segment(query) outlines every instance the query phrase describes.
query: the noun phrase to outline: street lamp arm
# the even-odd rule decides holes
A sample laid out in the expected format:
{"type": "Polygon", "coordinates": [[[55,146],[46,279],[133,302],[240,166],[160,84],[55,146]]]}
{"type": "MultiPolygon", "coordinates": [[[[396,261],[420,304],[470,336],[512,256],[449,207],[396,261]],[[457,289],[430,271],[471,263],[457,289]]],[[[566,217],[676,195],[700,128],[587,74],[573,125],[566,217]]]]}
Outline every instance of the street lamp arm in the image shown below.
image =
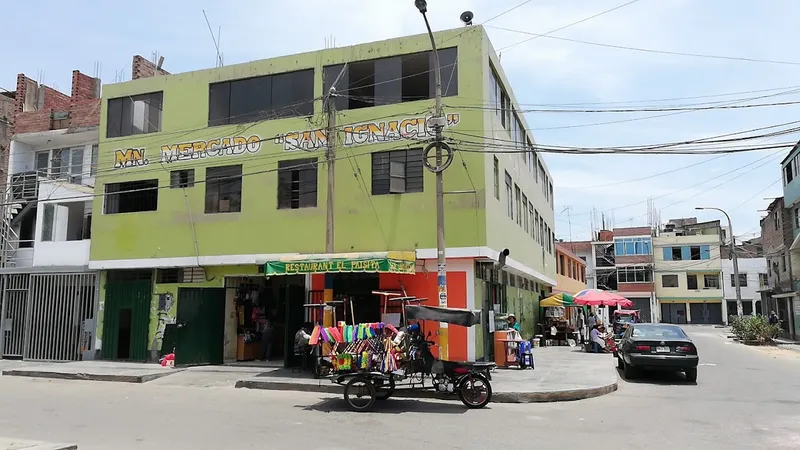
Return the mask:
{"type": "Polygon", "coordinates": [[[696,207],[695,210],[715,210],[724,214],[728,222],[731,242],[730,245],[731,256],[733,268],[734,284],[736,296],[737,310],[737,314],[739,317],[743,316],[743,309],[741,297],[741,287],[739,277],[738,259],[735,246],[735,237],[732,225],[732,221],[728,213],[723,209],[715,207],[696,207]]]}

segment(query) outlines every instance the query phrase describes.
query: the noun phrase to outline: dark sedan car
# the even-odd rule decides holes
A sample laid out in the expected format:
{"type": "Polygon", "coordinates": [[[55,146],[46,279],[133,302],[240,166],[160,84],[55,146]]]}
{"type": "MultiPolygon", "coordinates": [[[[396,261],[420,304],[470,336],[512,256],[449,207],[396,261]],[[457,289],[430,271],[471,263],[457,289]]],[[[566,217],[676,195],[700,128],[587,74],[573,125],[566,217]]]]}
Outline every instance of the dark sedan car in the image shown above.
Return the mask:
{"type": "Polygon", "coordinates": [[[678,325],[662,324],[639,323],[630,325],[622,338],[617,350],[618,367],[623,370],[625,378],[633,378],[639,370],[652,370],[685,372],[687,381],[694,382],[697,378],[698,355],[696,347],[692,341],[678,325]]]}

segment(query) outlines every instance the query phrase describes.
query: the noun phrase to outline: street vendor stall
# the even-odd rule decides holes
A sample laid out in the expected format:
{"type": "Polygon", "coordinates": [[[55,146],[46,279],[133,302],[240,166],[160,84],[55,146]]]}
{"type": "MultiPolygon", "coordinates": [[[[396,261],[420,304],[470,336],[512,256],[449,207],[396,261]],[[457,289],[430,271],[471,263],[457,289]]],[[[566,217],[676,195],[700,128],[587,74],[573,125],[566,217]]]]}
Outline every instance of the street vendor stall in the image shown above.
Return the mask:
{"type": "Polygon", "coordinates": [[[404,387],[415,390],[428,389],[443,393],[457,394],[462,403],[469,408],[481,408],[490,402],[492,394],[489,371],[494,367],[493,363],[445,361],[434,357],[430,351],[432,343],[419,325],[424,321],[442,322],[469,327],[480,322],[481,312],[477,311],[419,305],[423,299],[405,297],[397,300],[402,303],[403,327],[399,328],[385,322],[351,324],[340,322],[332,327],[316,325],[308,343],[313,346],[328,344],[332,363],[330,378],[332,382],[344,386],[344,398],[352,410],[363,411],[371,409],[376,400],[386,400],[394,393],[395,387],[404,387]]]}
{"type": "Polygon", "coordinates": [[[578,320],[579,310],[583,310],[584,318],[586,317],[586,311],[584,307],[576,303],[574,297],[565,293],[557,293],[541,301],[539,306],[545,309],[544,317],[545,333],[546,339],[564,343],[570,339],[578,340],[581,331],[581,327],[578,320]],[[555,326],[557,333],[552,337],[550,329],[555,326]]]}

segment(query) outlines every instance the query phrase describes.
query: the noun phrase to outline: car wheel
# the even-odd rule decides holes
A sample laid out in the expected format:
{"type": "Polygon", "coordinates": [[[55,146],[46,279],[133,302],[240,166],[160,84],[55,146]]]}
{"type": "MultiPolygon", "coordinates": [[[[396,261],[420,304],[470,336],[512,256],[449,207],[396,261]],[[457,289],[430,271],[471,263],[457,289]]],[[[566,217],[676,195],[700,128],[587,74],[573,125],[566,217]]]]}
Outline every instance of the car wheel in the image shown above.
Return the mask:
{"type": "Polygon", "coordinates": [[[696,382],[697,378],[697,368],[691,368],[693,369],[688,369],[685,371],[686,379],[687,382],[696,382]]]}
{"type": "Polygon", "coordinates": [[[617,355],[617,367],[620,369],[624,369],[624,363],[621,356],[619,355],[617,355]]]}
{"type": "Polygon", "coordinates": [[[623,363],[623,373],[625,378],[627,379],[631,379],[635,378],[636,373],[634,368],[628,364],[623,363]]]}

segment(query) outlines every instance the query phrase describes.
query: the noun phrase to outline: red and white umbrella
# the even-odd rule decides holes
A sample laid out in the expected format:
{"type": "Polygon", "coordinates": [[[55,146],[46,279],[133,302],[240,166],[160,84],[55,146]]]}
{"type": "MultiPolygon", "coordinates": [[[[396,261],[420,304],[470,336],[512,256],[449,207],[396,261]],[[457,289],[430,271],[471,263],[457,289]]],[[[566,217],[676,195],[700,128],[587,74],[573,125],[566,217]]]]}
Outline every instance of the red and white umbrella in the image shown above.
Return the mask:
{"type": "Polygon", "coordinates": [[[591,306],[606,306],[629,307],[633,306],[633,302],[630,300],[622,296],[612,292],[596,289],[586,289],[579,292],[573,296],[575,304],[591,306]]]}

